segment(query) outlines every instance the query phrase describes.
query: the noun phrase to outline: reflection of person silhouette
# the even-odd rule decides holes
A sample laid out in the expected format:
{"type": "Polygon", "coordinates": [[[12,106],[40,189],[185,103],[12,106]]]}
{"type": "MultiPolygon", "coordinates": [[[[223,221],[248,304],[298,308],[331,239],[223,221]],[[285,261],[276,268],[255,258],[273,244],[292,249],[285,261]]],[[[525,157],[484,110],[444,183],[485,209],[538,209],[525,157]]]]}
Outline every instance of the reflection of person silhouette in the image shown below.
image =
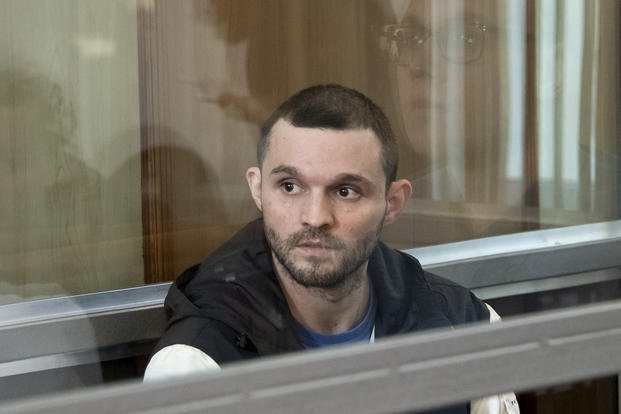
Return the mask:
{"type": "MultiPolygon", "coordinates": [[[[371,341],[378,337],[443,327],[494,318],[494,312],[463,287],[423,271],[414,258],[390,248],[377,240],[382,228],[395,220],[410,197],[410,181],[396,178],[398,159],[396,142],[386,116],[370,99],[356,91],[336,85],[320,85],[303,90],[285,101],[264,124],[258,147],[258,167],[249,168],[246,175],[251,194],[264,219],[252,222],[202,263],[187,270],[173,284],[165,301],[171,320],[145,372],[145,380],[163,379],[203,370],[218,369],[221,364],[304,349],[371,341]]],[[[489,400],[497,406],[511,407],[511,397],[494,397],[489,400]]],[[[449,413],[467,413],[471,407],[465,404],[440,412],[449,413]]],[[[486,399],[474,407],[488,413],[486,399]]]]}
{"type": "Polygon", "coordinates": [[[0,71],[0,115],[7,115],[0,138],[4,151],[0,151],[0,192],[5,195],[0,202],[0,215],[2,222],[3,241],[0,250],[10,254],[4,257],[0,281],[18,282],[17,296],[41,296],[83,292],[89,281],[87,276],[92,274],[93,256],[83,242],[95,232],[100,210],[97,189],[101,179],[100,174],[82,159],[76,135],[76,116],[71,102],[66,97],[61,86],[45,76],[22,67],[0,71]],[[23,263],[24,257],[28,257],[28,263],[23,263]]]}
{"type": "MultiPolygon", "coordinates": [[[[81,159],[76,139],[76,119],[74,109],[60,85],[49,78],[25,67],[0,70],[0,118],[7,123],[0,123],[0,192],[3,196],[0,200],[0,252],[2,259],[0,267],[0,306],[4,306],[5,315],[23,311],[22,304],[16,302],[43,300],[42,304],[58,304],[58,300],[46,298],[81,293],[95,283],[88,278],[93,274],[94,255],[87,246],[87,238],[95,234],[100,211],[98,191],[101,178],[98,172],[81,159]]],[[[42,369],[34,365],[31,372],[0,378],[0,399],[21,397],[102,383],[102,368],[96,363],[83,366],[70,366],[56,370],[42,369]]],[[[76,320],[85,348],[97,349],[98,343],[95,330],[87,318],[76,320]]],[[[63,299],[62,304],[76,314],[80,312],[80,305],[69,299],[63,299]]],[[[62,332],[58,332],[58,337],[41,339],[55,342],[60,347],[68,340],[62,332]]]]}
{"type": "MultiPolygon", "coordinates": [[[[223,206],[223,198],[218,177],[209,163],[194,147],[192,142],[186,139],[178,132],[165,126],[152,125],[141,129],[143,136],[158,137],[153,142],[143,145],[139,153],[131,154],[110,174],[105,182],[109,189],[122,188],[122,182],[129,176],[134,176],[142,171],[142,192],[133,192],[125,195],[125,200],[138,208],[142,205],[143,222],[146,218],[148,228],[143,229],[146,237],[160,238],[164,244],[161,249],[145,250],[145,261],[159,261],[153,274],[145,274],[146,282],[157,282],[167,280],[214,248],[230,235],[231,228],[222,223],[228,223],[227,214],[223,206]]],[[[116,137],[111,145],[116,146],[137,135],[133,130],[116,137]]]]}
{"type": "MultiPolygon", "coordinates": [[[[497,36],[502,5],[491,0],[457,1],[440,1],[423,0],[407,2],[396,24],[384,25],[379,36],[386,60],[393,69],[393,94],[401,115],[399,120],[408,145],[416,155],[410,171],[403,170],[404,174],[415,179],[416,197],[455,202],[465,202],[502,204],[507,191],[499,191],[506,168],[505,154],[507,130],[502,125],[501,90],[498,72],[503,52],[497,36]]],[[[519,194],[511,196],[519,199],[519,194]]]]}
{"type": "Polygon", "coordinates": [[[206,74],[201,75],[199,79],[194,82],[199,90],[199,99],[218,104],[228,117],[258,125],[269,115],[269,109],[275,106],[279,98],[278,92],[282,90],[282,79],[286,77],[286,66],[281,63],[280,56],[286,56],[281,30],[275,22],[278,15],[274,11],[275,6],[261,2],[252,2],[236,0],[214,0],[207,2],[197,2],[194,16],[197,21],[216,29],[217,36],[226,42],[229,49],[242,44],[245,58],[243,62],[238,62],[245,70],[246,79],[216,79],[206,74]],[[247,89],[239,85],[247,84],[247,89]]]}

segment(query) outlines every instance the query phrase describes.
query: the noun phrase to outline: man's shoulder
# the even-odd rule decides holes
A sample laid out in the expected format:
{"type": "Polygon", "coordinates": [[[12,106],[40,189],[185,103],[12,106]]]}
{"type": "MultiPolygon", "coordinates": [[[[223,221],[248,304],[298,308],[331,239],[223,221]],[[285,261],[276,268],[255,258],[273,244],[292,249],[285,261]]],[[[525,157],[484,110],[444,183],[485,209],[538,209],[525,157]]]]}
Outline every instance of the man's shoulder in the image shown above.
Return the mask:
{"type": "Polygon", "coordinates": [[[469,291],[467,288],[445,277],[424,270],[417,258],[405,252],[391,248],[381,241],[378,245],[380,254],[373,255],[376,261],[375,265],[381,267],[384,272],[400,275],[410,282],[416,284],[418,288],[440,289],[444,289],[460,291],[469,291]]]}
{"type": "Polygon", "coordinates": [[[228,240],[221,245],[205,258],[201,264],[212,264],[230,261],[238,261],[241,259],[250,258],[256,255],[263,255],[267,253],[268,249],[265,238],[262,219],[257,219],[247,224],[242,228],[228,240]]]}
{"type": "Polygon", "coordinates": [[[387,284],[381,288],[385,292],[395,292],[388,298],[396,303],[400,300],[401,306],[417,308],[424,312],[432,308],[441,310],[453,324],[457,324],[479,320],[489,320],[489,314],[483,302],[479,299],[467,288],[449,279],[424,270],[416,258],[404,252],[393,249],[382,243],[374,257],[373,268],[378,274],[374,283],[387,284]]]}
{"type": "Polygon", "coordinates": [[[163,346],[180,343],[197,347],[220,362],[227,361],[230,355],[237,355],[248,349],[249,355],[255,356],[258,348],[262,354],[274,353],[282,343],[289,340],[289,336],[281,338],[276,334],[283,331],[287,316],[285,299],[275,278],[270,254],[264,239],[262,221],[255,221],[248,225],[199,264],[188,269],[175,280],[166,298],[166,307],[169,317],[169,325],[166,336],[174,339],[160,341],[163,346]],[[234,349],[240,348],[242,351],[229,352],[229,344],[234,349]],[[218,348],[227,345],[224,351],[218,348]]]}
{"type": "Polygon", "coordinates": [[[231,238],[220,246],[199,263],[191,267],[178,277],[176,283],[180,286],[184,286],[198,279],[205,281],[236,281],[240,278],[249,279],[259,274],[272,273],[272,267],[269,252],[263,232],[262,220],[258,219],[251,222],[245,226],[231,238]]]}
{"type": "Polygon", "coordinates": [[[462,294],[466,293],[470,293],[470,289],[452,280],[426,270],[424,270],[422,276],[427,286],[432,290],[451,291],[462,294]]]}
{"type": "Polygon", "coordinates": [[[185,309],[184,314],[222,315],[230,313],[230,309],[241,309],[240,303],[245,302],[249,291],[267,301],[279,298],[269,252],[264,239],[261,220],[257,220],[247,225],[234,236],[201,262],[189,268],[176,278],[167,296],[166,303],[170,308],[185,309]]]}

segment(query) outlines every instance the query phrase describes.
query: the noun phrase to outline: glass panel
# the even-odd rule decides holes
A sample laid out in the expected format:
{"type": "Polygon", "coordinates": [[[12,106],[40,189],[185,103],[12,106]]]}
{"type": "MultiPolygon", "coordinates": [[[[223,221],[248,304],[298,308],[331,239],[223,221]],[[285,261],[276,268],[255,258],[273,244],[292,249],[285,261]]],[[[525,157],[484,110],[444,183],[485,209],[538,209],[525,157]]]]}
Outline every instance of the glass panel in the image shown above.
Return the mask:
{"type": "Polygon", "coordinates": [[[141,211],[138,70],[136,5],[132,2],[111,2],[64,0],[47,2],[2,0],[0,4],[0,141],[0,239],[0,304],[49,295],[62,295],[140,285],[143,280],[141,211]]]}
{"type": "Polygon", "coordinates": [[[197,0],[172,3],[157,0],[104,2],[64,0],[45,3],[3,0],[2,11],[1,143],[2,189],[0,239],[2,302],[55,294],[88,292],[169,280],[213,250],[258,213],[248,194],[243,171],[254,163],[259,124],[279,102],[302,87],[321,82],[343,83],[367,93],[387,111],[401,144],[401,175],[414,183],[414,198],[398,223],[385,229],[384,240],[398,249],[528,230],[608,220],[619,218],[618,60],[618,4],[612,0],[566,2],[469,0],[373,1],[344,2],[296,0],[292,1],[197,0]]]}
{"type": "Polygon", "coordinates": [[[156,2],[141,15],[143,65],[159,69],[144,73],[146,85],[155,85],[145,104],[155,112],[152,120],[143,119],[149,126],[156,146],[161,139],[189,149],[202,163],[200,176],[182,173],[189,160],[172,152],[155,154],[153,227],[144,230],[152,239],[145,252],[147,278],[166,280],[203,256],[257,214],[242,176],[245,167],[253,164],[259,124],[280,101],[301,88],[318,82],[336,82],[356,87],[376,100],[388,112],[402,147],[400,175],[414,182],[414,198],[398,223],[384,230],[384,240],[395,247],[404,248],[545,228],[609,220],[619,217],[617,120],[618,90],[617,50],[616,5],[613,1],[581,2],[573,8],[536,2],[479,0],[363,2],[340,3],[297,1],[279,2],[212,1],[187,3],[174,7],[156,2]],[[168,232],[162,234],[157,226],[164,221],[168,232]]]}
{"type": "MultiPolygon", "coordinates": [[[[0,0],[0,222],[0,305],[35,298],[107,290],[169,280],[203,258],[258,214],[247,189],[243,171],[254,164],[259,125],[282,100],[304,87],[318,83],[341,83],[364,91],[386,110],[402,149],[399,175],[413,181],[415,196],[397,223],[385,229],[383,239],[394,248],[408,248],[529,230],[621,219],[619,187],[619,6],[616,0],[540,1],[505,0],[367,0],[346,2],[329,0],[190,0],[184,1],[0,0]]],[[[584,286],[555,288],[491,303],[506,315],[616,298],[621,287],[618,277],[584,286]]],[[[79,374],[64,375],[70,385],[55,382],[57,371],[49,372],[50,386],[73,387],[142,374],[146,351],[130,362],[95,356],[79,374]]],[[[99,326],[79,331],[92,336],[95,349],[106,329],[99,326]]],[[[15,379],[20,389],[39,373],[15,379]]]]}
{"type": "Polygon", "coordinates": [[[389,231],[389,237],[409,246],[439,243],[532,229],[571,225],[619,218],[618,158],[618,64],[609,56],[617,54],[618,40],[615,23],[618,11],[613,1],[573,2],[571,7],[564,2],[416,1],[403,5],[401,19],[393,25],[384,26],[382,45],[395,69],[392,99],[397,101],[395,123],[408,140],[402,147],[405,151],[402,172],[414,180],[415,198],[405,225],[389,231]],[[411,232],[402,234],[407,225],[411,232]]]}

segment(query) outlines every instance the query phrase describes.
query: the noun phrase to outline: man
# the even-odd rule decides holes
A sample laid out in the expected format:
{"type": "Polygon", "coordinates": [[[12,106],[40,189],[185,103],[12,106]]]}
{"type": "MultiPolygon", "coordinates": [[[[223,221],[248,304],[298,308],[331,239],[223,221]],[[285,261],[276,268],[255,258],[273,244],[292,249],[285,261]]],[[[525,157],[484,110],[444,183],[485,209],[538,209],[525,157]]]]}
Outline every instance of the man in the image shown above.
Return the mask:
{"type": "MultiPolygon", "coordinates": [[[[145,374],[147,380],[218,367],[229,362],[308,348],[363,341],[368,342],[383,336],[490,319],[489,309],[465,288],[423,271],[416,259],[390,248],[378,241],[383,226],[394,221],[411,195],[412,189],[408,180],[396,180],[398,154],[394,136],[386,116],[373,102],[359,92],[337,85],[319,85],[301,91],[284,102],[263,125],[258,146],[258,166],[248,169],[246,176],[252,196],[263,217],[247,226],[200,264],[188,269],[173,284],[165,301],[170,318],[168,328],[158,345],[145,374]]],[[[465,405],[449,412],[467,412],[465,405]]]]}

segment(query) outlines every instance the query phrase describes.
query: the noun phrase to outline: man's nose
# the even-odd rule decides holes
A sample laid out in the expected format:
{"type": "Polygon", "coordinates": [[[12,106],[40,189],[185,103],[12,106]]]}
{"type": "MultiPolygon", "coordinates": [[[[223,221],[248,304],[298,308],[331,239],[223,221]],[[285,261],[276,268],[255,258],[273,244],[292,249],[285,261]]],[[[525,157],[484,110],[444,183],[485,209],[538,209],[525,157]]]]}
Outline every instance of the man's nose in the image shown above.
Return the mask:
{"type": "Polygon", "coordinates": [[[334,222],[334,213],[332,203],[328,196],[321,194],[312,194],[304,203],[302,213],[302,221],[304,225],[320,228],[320,227],[331,226],[334,222]]]}
{"type": "Polygon", "coordinates": [[[434,49],[432,46],[433,43],[429,37],[420,43],[414,42],[410,45],[409,50],[405,57],[402,61],[405,63],[409,70],[409,75],[412,80],[415,80],[421,78],[428,78],[431,74],[431,66],[433,58],[434,49]]]}

